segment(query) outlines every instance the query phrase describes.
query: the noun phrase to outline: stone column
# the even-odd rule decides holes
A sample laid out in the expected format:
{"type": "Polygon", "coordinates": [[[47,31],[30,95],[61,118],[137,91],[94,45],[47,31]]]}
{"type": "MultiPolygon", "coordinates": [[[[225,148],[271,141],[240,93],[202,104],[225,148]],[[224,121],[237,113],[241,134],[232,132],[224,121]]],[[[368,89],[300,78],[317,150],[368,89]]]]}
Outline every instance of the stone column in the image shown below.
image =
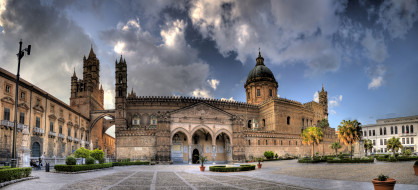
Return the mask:
{"type": "Polygon", "coordinates": [[[192,164],[192,146],[191,145],[187,146],[189,147],[188,153],[189,151],[188,162],[190,164],[192,164]]]}
{"type": "Polygon", "coordinates": [[[212,145],[212,152],[213,164],[217,164],[215,163],[216,153],[216,144],[214,145],[212,145]]]}

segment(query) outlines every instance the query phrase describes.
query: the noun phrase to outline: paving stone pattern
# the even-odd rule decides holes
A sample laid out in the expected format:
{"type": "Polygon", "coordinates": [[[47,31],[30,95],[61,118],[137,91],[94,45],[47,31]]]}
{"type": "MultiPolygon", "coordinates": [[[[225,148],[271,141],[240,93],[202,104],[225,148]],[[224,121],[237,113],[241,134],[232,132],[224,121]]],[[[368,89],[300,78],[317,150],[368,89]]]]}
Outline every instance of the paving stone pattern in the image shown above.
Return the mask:
{"type": "Polygon", "coordinates": [[[155,171],[156,172],[138,171],[131,171],[129,172],[121,172],[95,178],[82,181],[67,185],[62,188],[64,190],[89,189],[94,190],[98,189],[123,190],[146,190],[150,189],[161,190],[195,190],[199,189],[206,190],[224,190],[239,189],[243,190],[248,189],[271,190],[294,190],[307,189],[259,179],[251,177],[234,175],[234,176],[199,175],[191,173],[181,172],[155,171]]]}

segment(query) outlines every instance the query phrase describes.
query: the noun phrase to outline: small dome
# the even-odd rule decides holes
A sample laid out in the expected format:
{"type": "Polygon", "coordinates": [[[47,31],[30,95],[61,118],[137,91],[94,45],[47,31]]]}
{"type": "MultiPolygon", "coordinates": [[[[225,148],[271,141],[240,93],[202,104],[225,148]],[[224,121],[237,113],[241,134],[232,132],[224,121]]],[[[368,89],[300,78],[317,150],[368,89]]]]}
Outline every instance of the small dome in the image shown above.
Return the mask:
{"type": "Polygon", "coordinates": [[[265,58],[261,57],[261,53],[259,51],[259,55],[256,60],[257,62],[256,66],[251,70],[247,78],[245,85],[246,86],[251,83],[254,82],[265,81],[269,81],[277,84],[277,82],[272,72],[269,68],[264,65],[264,59],[265,58]]]}

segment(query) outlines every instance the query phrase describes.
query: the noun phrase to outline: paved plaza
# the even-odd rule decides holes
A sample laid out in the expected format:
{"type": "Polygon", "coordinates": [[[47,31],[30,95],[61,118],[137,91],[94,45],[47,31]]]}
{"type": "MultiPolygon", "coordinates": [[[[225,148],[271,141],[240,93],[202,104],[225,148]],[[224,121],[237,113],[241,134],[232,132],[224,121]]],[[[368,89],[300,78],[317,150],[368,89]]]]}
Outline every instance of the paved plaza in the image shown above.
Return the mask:
{"type": "Polygon", "coordinates": [[[31,175],[41,177],[38,179],[30,180],[6,186],[4,189],[14,189],[18,190],[25,189],[63,189],[67,190],[72,189],[153,189],[160,190],[165,189],[169,190],[208,189],[264,189],[262,190],[284,189],[294,190],[303,189],[374,189],[370,180],[377,175],[369,176],[375,172],[381,172],[396,178],[398,182],[395,189],[409,190],[407,189],[418,189],[418,176],[413,175],[412,162],[392,163],[387,163],[379,162],[375,164],[300,164],[295,160],[282,161],[265,162],[261,170],[233,173],[221,173],[209,172],[207,167],[205,172],[200,172],[197,165],[166,165],[144,166],[130,166],[116,167],[87,173],[73,174],[49,173],[42,171],[34,171],[31,175]]]}

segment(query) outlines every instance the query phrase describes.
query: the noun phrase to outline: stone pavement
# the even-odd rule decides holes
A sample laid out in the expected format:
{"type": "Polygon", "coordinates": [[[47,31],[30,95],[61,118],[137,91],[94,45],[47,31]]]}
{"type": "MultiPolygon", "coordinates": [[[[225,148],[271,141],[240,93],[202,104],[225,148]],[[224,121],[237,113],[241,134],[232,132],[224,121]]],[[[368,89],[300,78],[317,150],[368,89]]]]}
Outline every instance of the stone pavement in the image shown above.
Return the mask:
{"type": "MultiPolygon", "coordinates": [[[[205,172],[200,172],[197,165],[167,165],[145,166],[132,166],[116,167],[99,171],[77,174],[69,174],[49,173],[42,171],[34,171],[32,174],[41,178],[30,180],[7,186],[3,189],[14,189],[18,190],[29,189],[39,189],[43,190],[56,189],[102,189],[106,190],[111,189],[149,189],[153,190],[168,189],[172,190],[201,189],[261,189],[265,190],[282,189],[290,190],[303,189],[373,189],[372,182],[365,182],[338,180],[318,179],[292,176],[277,173],[282,169],[288,167],[295,167],[295,169],[307,166],[302,164],[297,164],[295,160],[287,161],[265,162],[262,169],[258,169],[254,171],[231,173],[221,173],[209,172],[207,167],[205,172]]],[[[418,189],[418,185],[404,184],[396,184],[395,189],[409,190],[418,189]]]]}

